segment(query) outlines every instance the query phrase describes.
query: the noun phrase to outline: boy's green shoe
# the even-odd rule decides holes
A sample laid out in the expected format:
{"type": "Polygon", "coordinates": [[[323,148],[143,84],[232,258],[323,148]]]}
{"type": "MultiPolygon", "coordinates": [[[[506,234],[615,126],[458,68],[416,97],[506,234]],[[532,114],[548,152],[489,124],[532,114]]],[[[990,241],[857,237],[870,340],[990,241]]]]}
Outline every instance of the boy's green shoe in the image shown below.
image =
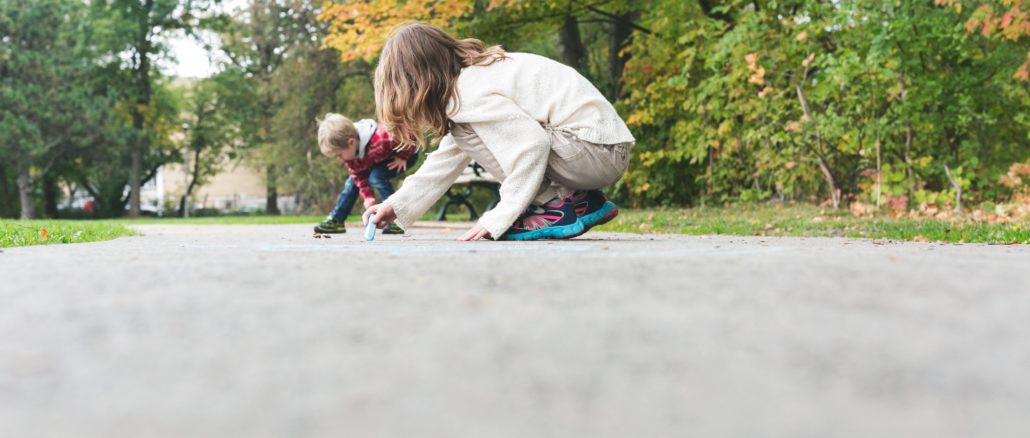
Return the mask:
{"type": "Polygon", "coordinates": [[[346,233],[346,230],[344,222],[338,222],[334,220],[331,216],[327,216],[323,221],[314,227],[314,231],[317,233],[336,234],[346,233]]]}
{"type": "Polygon", "coordinates": [[[390,223],[383,229],[382,234],[403,234],[406,232],[394,223],[390,223]]]}

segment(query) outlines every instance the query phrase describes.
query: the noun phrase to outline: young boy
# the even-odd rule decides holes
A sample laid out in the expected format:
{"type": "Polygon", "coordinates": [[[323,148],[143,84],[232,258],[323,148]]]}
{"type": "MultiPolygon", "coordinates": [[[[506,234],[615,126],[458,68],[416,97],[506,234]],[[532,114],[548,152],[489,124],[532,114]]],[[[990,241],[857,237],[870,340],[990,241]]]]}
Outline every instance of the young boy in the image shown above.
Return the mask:
{"type": "MultiPolygon", "coordinates": [[[[346,233],[344,222],[360,194],[365,208],[377,204],[372,188],[377,190],[383,201],[394,193],[390,179],[405,171],[417,162],[417,154],[414,148],[397,149],[400,143],[374,121],[369,119],[364,119],[354,122],[339,114],[329,113],[320,123],[318,130],[318,144],[322,154],[335,159],[349,169],[349,176],[334,209],[324,221],[314,227],[314,231],[320,233],[346,233]]],[[[403,230],[396,226],[385,228],[383,234],[402,234],[403,230]]]]}

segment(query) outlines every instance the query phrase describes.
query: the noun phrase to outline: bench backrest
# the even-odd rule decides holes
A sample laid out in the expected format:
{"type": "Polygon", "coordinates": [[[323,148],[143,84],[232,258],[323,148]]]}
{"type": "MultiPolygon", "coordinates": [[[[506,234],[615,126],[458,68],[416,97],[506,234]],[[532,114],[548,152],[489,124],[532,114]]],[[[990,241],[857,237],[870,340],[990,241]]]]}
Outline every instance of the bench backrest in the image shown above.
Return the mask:
{"type": "Polygon", "coordinates": [[[462,185],[474,182],[481,182],[498,183],[500,182],[488,172],[476,163],[474,162],[467,166],[464,170],[454,182],[455,185],[462,185]]]}

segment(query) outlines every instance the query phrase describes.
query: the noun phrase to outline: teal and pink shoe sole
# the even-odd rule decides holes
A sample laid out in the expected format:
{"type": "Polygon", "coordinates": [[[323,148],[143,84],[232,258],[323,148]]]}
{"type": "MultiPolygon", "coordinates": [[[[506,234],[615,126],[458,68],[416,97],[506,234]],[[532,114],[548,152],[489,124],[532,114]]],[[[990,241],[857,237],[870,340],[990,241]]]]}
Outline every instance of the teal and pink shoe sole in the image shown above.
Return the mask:
{"type": "Polygon", "coordinates": [[[604,205],[595,212],[583,216],[578,220],[583,223],[585,228],[584,232],[595,226],[604,224],[615,218],[620,213],[616,205],[610,201],[605,201],[604,205]]]}
{"type": "Polygon", "coordinates": [[[603,207],[592,213],[580,217],[575,223],[562,226],[551,226],[519,234],[505,236],[504,240],[523,241],[545,239],[568,239],[576,237],[583,234],[591,228],[608,222],[615,218],[619,213],[617,206],[610,201],[606,201],[603,207]]]}

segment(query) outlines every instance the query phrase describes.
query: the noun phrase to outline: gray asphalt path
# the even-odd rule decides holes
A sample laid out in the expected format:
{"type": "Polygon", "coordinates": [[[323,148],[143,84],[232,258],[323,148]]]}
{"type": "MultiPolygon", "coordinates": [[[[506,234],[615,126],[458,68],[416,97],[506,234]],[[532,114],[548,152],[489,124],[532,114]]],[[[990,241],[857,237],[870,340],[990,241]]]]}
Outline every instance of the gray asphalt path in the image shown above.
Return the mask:
{"type": "Polygon", "coordinates": [[[374,242],[359,241],[359,230],[329,239],[312,239],[309,226],[141,226],[144,235],[102,243],[7,249],[0,253],[0,437],[1030,437],[1030,248],[1023,246],[949,245],[848,240],[633,235],[593,233],[565,242],[454,242],[463,228],[416,228],[407,236],[383,236],[374,242]]]}

